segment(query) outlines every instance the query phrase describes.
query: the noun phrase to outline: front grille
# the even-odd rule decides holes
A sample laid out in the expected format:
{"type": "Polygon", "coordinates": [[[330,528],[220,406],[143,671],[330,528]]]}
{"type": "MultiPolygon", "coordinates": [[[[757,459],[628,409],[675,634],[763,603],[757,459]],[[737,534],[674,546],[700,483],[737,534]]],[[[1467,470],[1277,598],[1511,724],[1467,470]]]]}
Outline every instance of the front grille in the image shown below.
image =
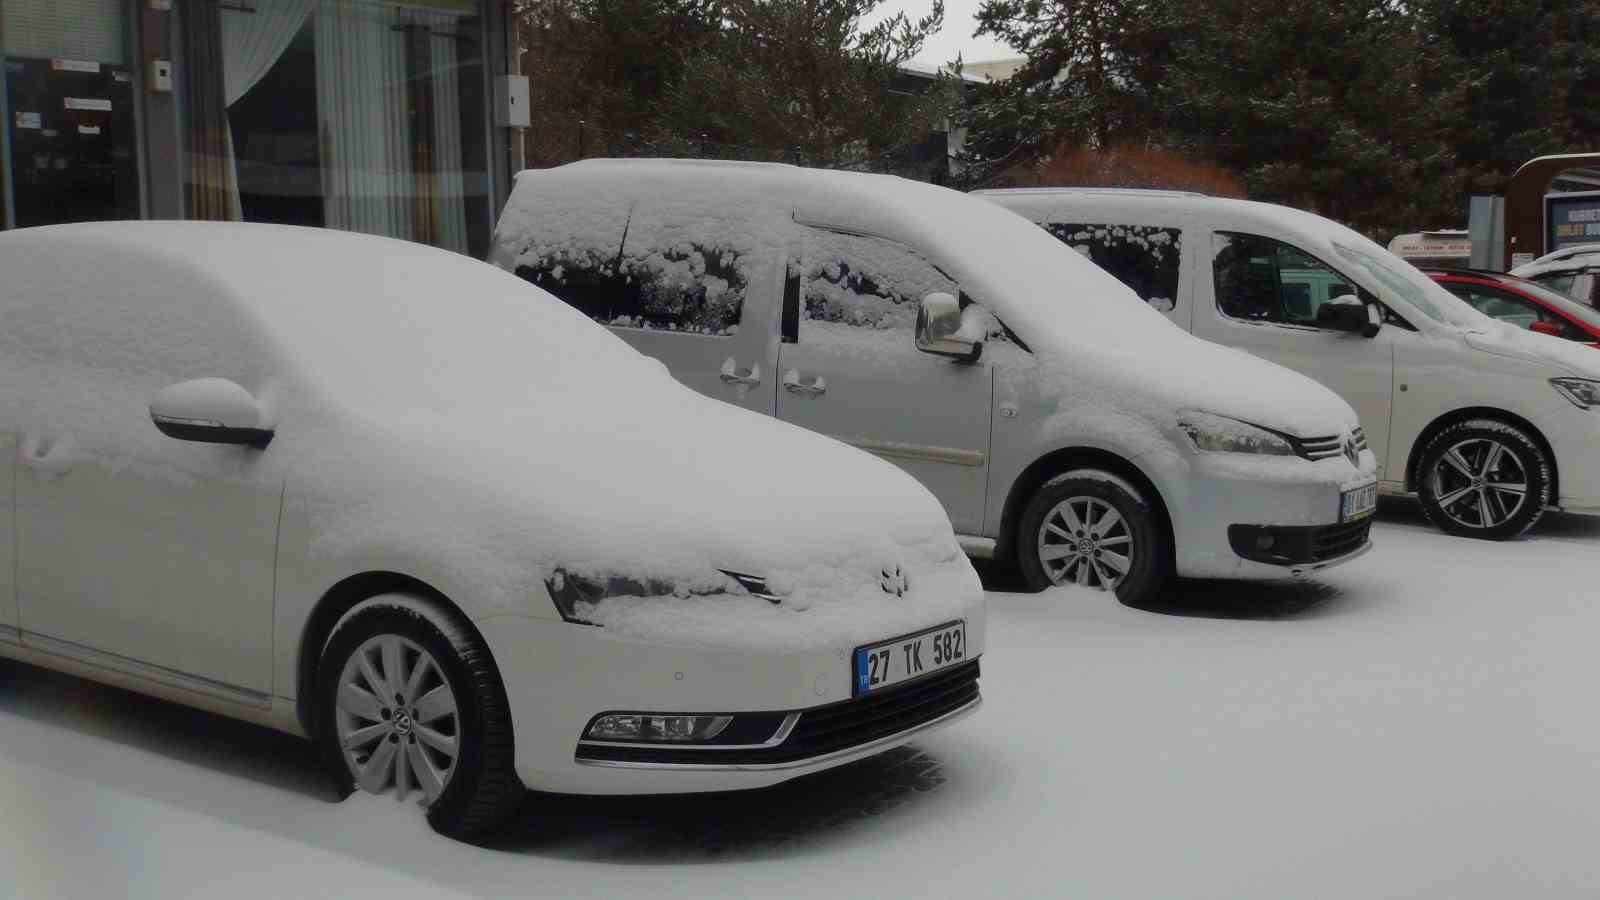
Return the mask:
{"type": "Polygon", "coordinates": [[[1368,442],[1363,427],[1357,426],[1352,432],[1352,437],[1358,452],[1364,450],[1368,449],[1368,442]]]}
{"type": "Polygon", "coordinates": [[[1340,436],[1301,438],[1297,440],[1298,448],[1301,455],[1310,460],[1318,460],[1332,458],[1343,455],[1343,442],[1340,436]]]}
{"type": "Polygon", "coordinates": [[[1276,565],[1305,565],[1327,562],[1357,551],[1368,543],[1371,522],[1369,518],[1356,522],[1322,526],[1295,527],[1231,525],[1228,530],[1230,545],[1236,554],[1246,559],[1276,565]]]}
{"type": "Polygon", "coordinates": [[[577,749],[578,761],[607,761],[652,764],[721,766],[778,764],[801,761],[859,747],[907,731],[968,706],[979,698],[979,661],[974,661],[866,696],[800,711],[798,724],[781,744],[773,747],[719,750],[711,748],[699,749],[622,747],[582,744],[577,749]]]}

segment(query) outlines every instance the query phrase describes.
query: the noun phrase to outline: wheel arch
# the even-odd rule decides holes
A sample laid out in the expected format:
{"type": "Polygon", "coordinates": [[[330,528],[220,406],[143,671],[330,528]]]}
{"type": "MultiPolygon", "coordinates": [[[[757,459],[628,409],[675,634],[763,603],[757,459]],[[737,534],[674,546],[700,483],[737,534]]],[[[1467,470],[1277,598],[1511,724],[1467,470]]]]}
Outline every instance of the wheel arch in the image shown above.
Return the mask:
{"type": "Polygon", "coordinates": [[[1527,433],[1546,455],[1551,471],[1550,505],[1559,505],[1560,493],[1560,473],[1558,460],[1549,441],[1541,431],[1527,419],[1503,409],[1492,407],[1475,406],[1460,408],[1438,416],[1423,429],[1412,443],[1405,468],[1405,486],[1408,491],[1417,491],[1418,471],[1422,454],[1437,435],[1446,429],[1463,422],[1478,419],[1495,420],[1514,427],[1527,433]]]}
{"type": "Polygon", "coordinates": [[[415,597],[436,607],[442,612],[456,616],[476,633],[476,628],[462,609],[442,592],[418,578],[398,572],[381,570],[364,572],[344,578],[327,590],[315,605],[301,633],[296,668],[296,713],[306,734],[316,736],[316,689],[321,653],[338,622],[353,608],[365,600],[386,594],[403,594],[415,597]]]}
{"type": "Polygon", "coordinates": [[[1163,495],[1153,479],[1134,463],[1116,453],[1099,448],[1076,446],[1058,449],[1043,455],[1031,464],[1014,480],[1003,507],[997,557],[1004,559],[1014,559],[1018,524],[1031,499],[1041,486],[1058,475],[1077,469],[1100,469],[1125,479],[1148,497],[1168,538],[1168,546],[1175,555],[1175,535],[1172,520],[1163,495]]]}

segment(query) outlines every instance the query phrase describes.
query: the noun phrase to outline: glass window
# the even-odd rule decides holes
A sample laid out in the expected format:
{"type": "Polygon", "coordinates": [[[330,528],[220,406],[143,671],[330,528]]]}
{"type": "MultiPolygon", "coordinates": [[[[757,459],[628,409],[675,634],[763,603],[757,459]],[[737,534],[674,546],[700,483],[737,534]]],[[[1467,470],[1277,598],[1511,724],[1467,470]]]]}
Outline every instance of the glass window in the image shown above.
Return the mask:
{"type": "Polygon", "coordinates": [[[1180,277],[1181,247],[1181,229],[1157,226],[1084,224],[1050,222],[1044,226],[1054,236],[1088,258],[1133,290],[1150,305],[1164,312],[1174,309],[1180,277]]]}
{"type": "Polygon", "coordinates": [[[910,335],[923,297],[930,293],[945,292],[959,297],[960,287],[927,259],[904,245],[880,238],[806,228],[802,254],[801,295],[803,321],[836,323],[861,329],[900,331],[910,335]]]}
{"type": "Polygon", "coordinates": [[[1287,244],[1252,235],[1219,233],[1214,236],[1214,285],[1219,309],[1231,318],[1318,327],[1320,310],[1329,300],[1346,295],[1359,295],[1358,291],[1333,269],[1315,258],[1287,244]]]}
{"type": "Polygon", "coordinates": [[[194,3],[183,18],[187,63],[182,72],[188,139],[186,202],[190,218],[270,222],[330,227],[417,241],[481,257],[487,253],[490,214],[480,18],[473,0],[408,0],[403,4],[358,0],[257,0],[252,4],[194,3]]]}
{"type": "Polygon", "coordinates": [[[1461,298],[1483,314],[1523,329],[1531,329],[1535,322],[1543,322],[1560,330],[1559,336],[1567,339],[1587,342],[1593,340],[1585,331],[1562,317],[1527,299],[1508,292],[1485,286],[1446,282],[1444,286],[1452,293],[1461,298]]]}
{"type": "Polygon", "coordinates": [[[1533,279],[1554,290],[1571,296],[1574,281],[1576,277],[1575,273],[1562,273],[1537,276],[1533,279]]]}

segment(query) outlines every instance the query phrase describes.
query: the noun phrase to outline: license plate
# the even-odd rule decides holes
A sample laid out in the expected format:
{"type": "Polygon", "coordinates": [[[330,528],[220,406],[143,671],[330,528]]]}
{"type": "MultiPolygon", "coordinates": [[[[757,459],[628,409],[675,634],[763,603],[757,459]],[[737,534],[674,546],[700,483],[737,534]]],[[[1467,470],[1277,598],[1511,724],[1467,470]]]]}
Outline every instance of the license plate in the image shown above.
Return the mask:
{"type": "Polygon", "coordinates": [[[1372,514],[1376,507],[1377,491],[1377,484],[1375,482],[1364,486],[1341,492],[1341,522],[1347,522],[1360,519],[1372,514]]]}
{"type": "Polygon", "coordinates": [[[854,695],[858,696],[869,693],[962,663],[968,659],[964,622],[954,622],[915,634],[872,645],[856,648],[854,655],[854,695]]]}

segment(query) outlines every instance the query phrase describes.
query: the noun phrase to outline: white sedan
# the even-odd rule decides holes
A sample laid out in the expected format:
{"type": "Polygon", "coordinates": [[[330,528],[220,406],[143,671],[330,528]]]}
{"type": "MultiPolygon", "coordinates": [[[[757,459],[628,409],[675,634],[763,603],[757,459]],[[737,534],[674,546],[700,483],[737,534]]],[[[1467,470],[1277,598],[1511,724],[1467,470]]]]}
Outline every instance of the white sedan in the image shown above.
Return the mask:
{"type": "Polygon", "coordinates": [[[527,788],[568,793],[673,793],[759,787],[879,752],[975,709],[985,632],[982,590],[937,500],[899,469],[826,438],[700,396],[580,314],[511,275],[452,253],[378,238],[309,229],[201,223],[115,223],[18,230],[0,236],[0,492],[0,616],[0,653],[317,739],[346,785],[418,798],[439,831],[466,836],[496,825],[527,788]]]}

